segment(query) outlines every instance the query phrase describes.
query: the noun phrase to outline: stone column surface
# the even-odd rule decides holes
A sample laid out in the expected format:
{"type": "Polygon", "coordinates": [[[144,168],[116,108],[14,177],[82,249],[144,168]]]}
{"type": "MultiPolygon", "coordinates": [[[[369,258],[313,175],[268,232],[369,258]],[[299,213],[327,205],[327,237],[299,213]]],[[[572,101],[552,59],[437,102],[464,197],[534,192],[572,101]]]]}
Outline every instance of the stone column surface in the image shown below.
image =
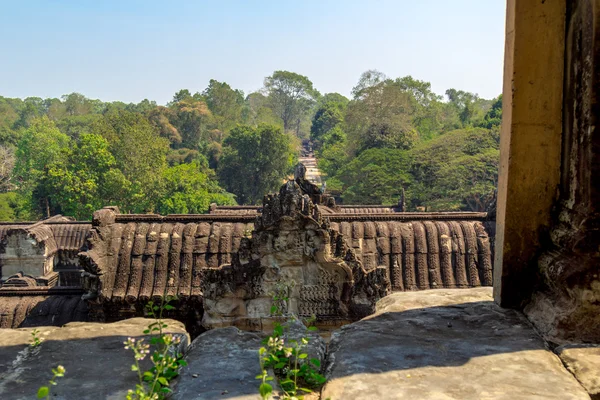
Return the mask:
{"type": "Polygon", "coordinates": [[[507,0],[504,80],[503,87],[503,118],[501,132],[496,247],[494,278],[494,298],[501,306],[518,307],[528,296],[531,290],[531,273],[536,256],[542,246],[541,240],[551,224],[551,213],[560,179],[562,118],[561,114],[563,87],[565,21],[566,0],[538,1],[507,0]]]}

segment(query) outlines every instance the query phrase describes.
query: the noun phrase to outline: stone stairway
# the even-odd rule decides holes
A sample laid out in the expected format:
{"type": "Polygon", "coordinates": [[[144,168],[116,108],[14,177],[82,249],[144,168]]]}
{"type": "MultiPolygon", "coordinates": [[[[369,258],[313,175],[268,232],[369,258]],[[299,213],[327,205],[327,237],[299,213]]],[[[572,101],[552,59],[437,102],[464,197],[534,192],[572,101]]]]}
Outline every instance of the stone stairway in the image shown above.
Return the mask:
{"type": "Polygon", "coordinates": [[[310,142],[303,142],[303,148],[301,154],[299,158],[299,162],[303,164],[307,169],[305,177],[312,183],[320,187],[322,183],[321,174],[319,170],[317,165],[317,161],[314,155],[310,142]]]}

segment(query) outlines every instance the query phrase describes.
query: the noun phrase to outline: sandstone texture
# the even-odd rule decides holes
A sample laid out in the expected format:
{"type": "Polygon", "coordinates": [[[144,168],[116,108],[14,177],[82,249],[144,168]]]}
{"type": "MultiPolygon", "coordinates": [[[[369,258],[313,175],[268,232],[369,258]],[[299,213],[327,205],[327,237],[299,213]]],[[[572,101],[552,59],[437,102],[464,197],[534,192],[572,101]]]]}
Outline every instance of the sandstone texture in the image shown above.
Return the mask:
{"type": "MultiPolygon", "coordinates": [[[[258,389],[260,381],[255,378],[261,373],[259,362],[259,352],[262,340],[266,337],[263,333],[245,332],[235,327],[228,327],[211,330],[201,335],[193,341],[186,355],[188,366],[184,368],[176,384],[173,400],[199,400],[220,399],[251,400],[260,399],[258,389]]],[[[299,340],[304,337],[309,337],[309,343],[305,349],[310,358],[318,358],[324,363],[326,346],[323,340],[316,333],[308,332],[305,326],[299,321],[287,323],[284,336],[285,340],[299,340]]]]}
{"type": "Polygon", "coordinates": [[[584,344],[573,344],[558,347],[555,351],[559,356],[568,369],[577,379],[588,392],[593,399],[600,399],[600,345],[584,344]]]}
{"type": "Polygon", "coordinates": [[[259,362],[258,353],[264,334],[240,331],[236,326],[211,330],[201,335],[193,341],[187,353],[186,359],[188,366],[184,368],[176,385],[172,400],[201,400],[234,398],[238,400],[261,399],[258,395],[258,381],[254,378],[261,373],[259,362]]]}
{"type": "MultiPolygon", "coordinates": [[[[558,356],[546,348],[545,343],[520,312],[499,308],[491,299],[491,288],[470,288],[395,293],[379,301],[375,314],[335,331],[327,348],[322,338],[306,329],[299,321],[288,322],[285,336],[287,340],[311,337],[306,353],[321,360],[328,381],[321,393],[321,399],[411,399],[471,400],[490,399],[523,400],[527,399],[586,400],[599,398],[600,347],[591,345],[568,345],[555,349],[558,356]]],[[[59,400],[124,399],[127,391],[137,384],[136,374],[130,370],[133,360],[132,353],[122,348],[127,336],[140,336],[150,320],[136,318],[110,324],[72,322],[62,328],[46,327],[38,328],[44,341],[36,349],[28,346],[32,329],[0,330],[0,399],[33,399],[38,388],[51,378],[51,369],[63,364],[67,373],[52,390],[52,398],[59,400]]],[[[235,326],[207,331],[196,338],[188,348],[186,339],[181,347],[188,364],[172,384],[174,400],[204,400],[213,399],[258,400],[259,350],[265,333],[241,331],[235,326]]],[[[187,336],[181,323],[168,319],[169,330],[187,336]]],[[[146,359],[143,370],[150,366],[146,359]]],[[[318,393],[308,399],[318,399],[318,393]]]]}
{"type": "MultiPolygon", "coordinates": [[[[0,399],[5,400],[35,399],[38,388],[45,385],[52,377],[51,369],[61,365],[65,367],[66,371],[64,378],[58,378],[58,385],[51,388],[52,400],[75,400],[124,399],[128,389],[134,389],[137,382],[137,373],[130,370],[134,361],[133,352],[124,349],[124,341],[129,337],[141,337],[143,331],[152,320],[135,318],[109,324],[73,322],[61,327],[40,327],[38,336],[44,339],[41,345],[34,348],[28,347],[32,329],[0,329],[0,399]]],[[[182,323],[172,320],[166,320],[166,331],[182,335],[182,350],[190,343],[182,323]]],[[[151,366],[147,358],[142,365],[143,370],[151,366]]]]}
{"type": "Polygon", "coordinates": [[[329,380],[322,393],[322,398],[343,399],[458,399],[462,400],[501,399],[511,400],[528,399],[589,399],[588,394],[577,381],[563,366],[559,358],[545,348],[544,343],[521,313],[500,308],[493,302],[491,288],[477,288],[395,293],[380,301],[376,314],[343,328],[333,334],[329,349],[327,372],[329,380]]]}

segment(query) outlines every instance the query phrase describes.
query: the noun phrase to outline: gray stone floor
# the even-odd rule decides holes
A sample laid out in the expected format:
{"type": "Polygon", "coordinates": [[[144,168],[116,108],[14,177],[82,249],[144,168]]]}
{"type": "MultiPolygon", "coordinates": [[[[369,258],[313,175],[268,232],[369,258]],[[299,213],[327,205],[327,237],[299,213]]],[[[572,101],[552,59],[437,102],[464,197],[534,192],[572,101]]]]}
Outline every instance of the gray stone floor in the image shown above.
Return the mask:
{"type": "MultiPolygon", "coordinates": [[[[329,379],[320,398],[333,400],[362,399],[474,399],[558,399],[562,400],[591,399],[584,387],[592,393],[597,390],[600,367],[599,349],[595,346],[572,345],[556,349],[569,369],[565,367],[558,356],[548,349],[522,314],[512,310],[501,309],[492,302],[490,288],[477,288],[395,293],[381,300],[376,314],[332,333],[324,366],[329,379]]],[[[135,373],[130,370],[133,355],[122,348],[126,336],[139,336],[148,321],[141,318],[110,324],[73,323],[61,328],[39,328],[45,340],[37,349],[27,348],[31,329],[0,330],[0,400],[33,399],[38,388],[51,377],[50,369],[60,364],[68,371],[53,391],[52,399],[123,399],[127,390],[136,386],[135,373]]],[[[263,335],[239,331],[235,328],[222,328],[208,332],[197,338],[188,350],[188,364],[175,387],[175,399],[257,399],[258,349],[263,335]]],[[[169,321],[170,329],[185,335],[181,323],[169,321]]]]}
{"type": "Polygon", "coordinates": [[[455,399],[465,400],[502,399],[510,400],[529,399],[589,399],[588,394],[571,374],[563,366],[559,358],[545,347],[543,340],[538,336],[523,315],[515,311],[503,309],[492,303],[491,288],[478,288],[396,293],[381,300],[376,314],[334,333],[329,348],[328,374],[330,379],[323,391],[322,398],[343,399],[455,399]]]}

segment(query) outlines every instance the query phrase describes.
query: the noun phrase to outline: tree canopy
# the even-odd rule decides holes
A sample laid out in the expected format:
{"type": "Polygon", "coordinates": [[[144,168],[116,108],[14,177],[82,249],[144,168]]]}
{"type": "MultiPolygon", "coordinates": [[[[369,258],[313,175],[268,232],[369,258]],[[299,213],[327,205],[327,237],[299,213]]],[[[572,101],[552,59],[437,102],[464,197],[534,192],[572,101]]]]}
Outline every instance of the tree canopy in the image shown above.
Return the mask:
{"type": "Polygon", "coordinates": [[[376,70],[363,72],[352,90],[350,99],[339,93],[320,94],[308,77],[295,72],[279,70],[266,77],[260,90],[246,94],[224,82],[211,78],[203,90],[180,89],[165,106],[144,98],[140,103],[103,102],[75,92],[56,98],[29,97],[24,99],[0,97],[0,220],[36,219],[59,213],[89,220],[94,209],[116,204],[125,213],[205,213],[211,204],[258,204],[266,193],[275,191],[291,172],[300,150],[300,140],[311,139],[327,190],[343,203],[395,203],[404,188],[409,209],[450,210],[479,210],[484,208],[497,183],[499,127],[502,116],[502,97],[484,99],[473,93],[450,87],[443,96],[433,92],[430,83],[410,76],[394,78],[376,70]]]}
{"type": "Polygon", "coordinates": [[[234,128],[224,142],[224,149],[222,158],[220,162],[219,177],[225,188],[236,195],[239,202],[243,204],[256,204],[260,202],[265,194],[278,190],[286,177],[292,170],[295,159],[295,152],[291,138],[279,128],[269,125],[260,125],[255,128],[246,125],[234,128]]]}

